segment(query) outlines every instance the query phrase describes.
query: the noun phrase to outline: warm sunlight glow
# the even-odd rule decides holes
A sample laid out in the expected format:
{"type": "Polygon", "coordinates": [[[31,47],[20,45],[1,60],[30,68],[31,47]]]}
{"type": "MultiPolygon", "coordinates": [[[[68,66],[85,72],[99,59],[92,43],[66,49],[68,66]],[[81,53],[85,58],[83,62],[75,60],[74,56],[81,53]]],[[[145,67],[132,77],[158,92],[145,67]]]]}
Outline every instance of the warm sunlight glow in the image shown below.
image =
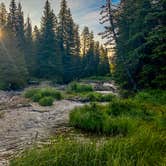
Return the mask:
{"type": "Polygon", "coordinates": [[[0,38],[1,40],[3,36],[3,32],[1,28],[0,29],[0,38]]]}

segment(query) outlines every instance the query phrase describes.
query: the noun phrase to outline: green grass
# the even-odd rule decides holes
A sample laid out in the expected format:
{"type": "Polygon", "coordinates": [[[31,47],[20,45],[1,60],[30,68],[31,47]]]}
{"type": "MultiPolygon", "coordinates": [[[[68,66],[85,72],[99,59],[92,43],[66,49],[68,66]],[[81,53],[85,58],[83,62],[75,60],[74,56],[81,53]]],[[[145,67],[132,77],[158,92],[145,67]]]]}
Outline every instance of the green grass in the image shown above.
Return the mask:
{"type": "Polygon", "coordinates": [[[54,98],[52,97],[44,97],[39,100],[39,104],[42,106],[52,106],[54,101],[54,98]]]}
{"type": "Polygon", "coordinates": [[[99,134],[110,135],[114,136],[115,135],[120,135],[124,136],[134,131],[135,128],[135,131],[138,125],[138,120],[136,119],[134,119],[128,116],[124,116],[114,117],[110,116],[108,111],[106,110],[110,108],[109,107],[108,105],[106,106],[102,106],[94,104],[89,105],[91,106],[87,105],[85,107],[79,108],[74,109],[70,114],[70,125],[76,128],[86,131],[99,134]]]}
{"type": "Polygon", "coordinates": [[[73,82],[69,84],[67,88],[67,91],[70,92],[80,93],[83,92],[92,92],[93,91],[93,87],[90,85],[82,84],[75,82],[73,82]]]}
{"type": "Polygon", "coordinates": [[[113,98],[111,102],[108,104],[103,106],[94,104],[85,106],[86,107],[77,108],[72,111],[70,115],[70,123],[73,127],[86,131],[94,133],[112,135],[120,135],[125,136],[140,128],[145,124],[150,125],[154,127],[158,127],[165,128],[165,126],[166,106],[158,103],[163,103],[163,96],[165,95],[159,95],[149,94],[145,96],[149,96],[145,100],[142,96],[143,91],[142,93],[141,91],[139,95],[138,93],[135,97],[127,99],[113,98]],[[153,99],[153,95],[156,97],[157,96],[157,102],[153,99]]]}
{"type": "Polygon", "coordinates": [[[25,97],[30,99],[34,102],[40,102],[38,103],[42,106],[49,106],[53,104],[53,100],[61,100],[62,98],[62,97],[61,93],[54,88],[33,88],[28,90],[27,90],[24,95],[25,97]]]}
{"type": "Polygon", "coordinates": [[[151,130],[147,130],[143,128],[140,132],[135,135],[131,137],[124,138],[118,137],[110,139],[104,142],[98,142],[94,141],[86,142],[80,141],[70,138],[71,139],[63,138],[59,138],[54,141],[49,145],[47,145],[40,149],[36,147],[30,150],[24,152],[21,156],[14,159],[10,162],[10,166],[27,166],[31,165],[36,166],[111,166],[134,166],[132,165],[141,166],[145,165],[150,166],[160,166],[164,165],[166,161],[165,152],[166,147],[165,136],[161,134],[160,135],[156,132],[152,132],[151,130]]]}

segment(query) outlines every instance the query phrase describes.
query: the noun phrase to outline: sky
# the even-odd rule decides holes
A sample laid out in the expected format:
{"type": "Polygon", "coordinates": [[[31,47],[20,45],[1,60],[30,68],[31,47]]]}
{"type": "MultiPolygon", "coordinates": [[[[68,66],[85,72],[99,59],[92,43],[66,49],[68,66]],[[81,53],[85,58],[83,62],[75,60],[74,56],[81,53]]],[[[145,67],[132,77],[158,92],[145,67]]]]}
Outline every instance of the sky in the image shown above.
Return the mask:
{"type": "MultiPolygon", "coordinates": [[[[84,26],[87,26],[94,32],[95,36],[95,40],[98,40],[102,42],[101,38],[98,35],[98,33],[103,31],[103,24],[102,26],[99,22],[100,14],[99,16],[100,8],[103,4],[104,4],[106,0],[67,0],[68,6],[71,10],[74,20],[80,27],[80,31],[82,30],[84,26]]],[[[43,8],[46,0],[16,0],[16,2],[21,2],[23,9],[25,18],[26,17],[29,15],[32,21],[33,26],[35,25],[40,26],[40,22],[43,12],[43,8]]],[[[54,11],[56,15],[58,15],[60,8],[60,4],[61,0],[50,0],[52,8],[54,11]]],[[[4,2],[8,8],[10,1],[11,0],[0,0],[0,2],[4,2]]],[[[117,2],[117,0],[113,0],[113,2],[117,2]]]]}

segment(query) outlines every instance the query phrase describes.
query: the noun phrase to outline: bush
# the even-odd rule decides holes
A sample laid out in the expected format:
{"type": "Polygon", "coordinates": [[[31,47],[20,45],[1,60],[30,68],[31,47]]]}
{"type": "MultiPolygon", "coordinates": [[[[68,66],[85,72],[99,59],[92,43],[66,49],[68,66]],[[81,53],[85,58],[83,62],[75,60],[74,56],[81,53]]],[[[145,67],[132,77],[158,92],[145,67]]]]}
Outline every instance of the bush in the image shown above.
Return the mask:
{"type": "Polygon", "coordinates": [[[104,122],[106,118],[105,114],[101,111],[100,110],[99,106],[95,105],[97,104],[93,104],[90,106],[86,106],[82,108],[77,108],[73,110],[70,114],[70,122],[71,126],[73,126],[80,129],[87,131],[98,133],[102,133],[103,129],[104,122]]]}
{"type": "Polygon", "coordinates": [[[125,116],[129,117],[138,118],[144,120],[150,121],[153,120],[154,117],[157,116],[157,112],[156,112],[151,108],[155,107],[150,104],[145,104],[141,102],[135,101],[137,100],[125,99],[117,99],[119,100],[114,100],[111,102],[110,103],[107,108],[107,112],[110,116],[114,116],[116,117],[121,116],[125,116]]]}
{"type": "Polygon", "coordinates": [[[54,101],[54,98],[52,97],[44,97],[39,100],[39,104],[42,106],[52,106],[54,101]]]}
{"type": "Polygon", "coordinates": [[[133,101],[129,100],[119,99],[117,100],[113,100],[115,101],[110,102],[107,112],[109,115],[116,116],[129,115],[134,114],[135,116],[135,112],[138,110],[136,110],[137,108],[136,104],[133,101]]]}
{"type": "Polygon", "coordinates": [[[51,97],[52,99],[61,100],[62,98],[62,97],[61,93],[56,90],[57,89],[51,88],[44,88],[38,89],[32,88],[34,89],[30,89],[26,91],[24,95],[26,98],[30,98],[32,101],[37,102],[38,102],[42,99],[46,97],[51,97]]]}
{"type": "Polygon", "coordinates": [[[67,88],[68,91],[71,92],[81,93],[82,92],[92,92],[93,91],[93,87],[90,85],[81,84],[74,82],[73,82],[70,84],[69,85],[67,88]]]}
{"type": "Polygon", "coordinates": [[[105,106],[101,106],[94,104],[92,104],[92,105],[74,109],[70,114],[70,123],[73,127],[81,129],[85,131],[91,132],[99,134],[114,135],[121,135],[125,136],[130,133],[135,129],[136,129],[137,123],[138,125],[137,120],[134,120],[130,117],[122,117],[114,118],[108,115],[106,111],[105,112],[106,108],[105,106]]]}
{"type": "Polygon", "coordinates": [[[40,92],[43,98],[44,97],[49,97],[50,96],[57,100],[61,100],[62,98],[62,97],[61,93],[56,90],[57,89],[51,88],[43,88],[45,89],[41,89],[40,92]]]}
{"type": "Polygon", "coordinates": [[[84,94],[84,98],[88,98],[86,99],[89,100],[91,102],[108,102],[113,101],[116,97],[114,95],[110,94],[103,94],[95,92],[91,92],[89,93],[85,95],[84,94]]]}
{"type": "Polygon", "coordinates": [[[25,92],[24,96],[27,98],[32,98],[35,94],[39,92],[39,89],[31,88],[33,89],[29,89],[25,92]]]}
{"type": "Polygon", "coordinates": [[[86,98],[90,101],[93,102],[101,101],[99,100],[102,98],[102,94],[94,92],[87,94],[86,98]]]}
{"type": "Polygon", "coordinates": [[[40,100],[41,99],[45,96],[41,96],[43,95],[39,92],[38,92],[31,97],[31,98],[33,102],[39,102],[40,100]]]}

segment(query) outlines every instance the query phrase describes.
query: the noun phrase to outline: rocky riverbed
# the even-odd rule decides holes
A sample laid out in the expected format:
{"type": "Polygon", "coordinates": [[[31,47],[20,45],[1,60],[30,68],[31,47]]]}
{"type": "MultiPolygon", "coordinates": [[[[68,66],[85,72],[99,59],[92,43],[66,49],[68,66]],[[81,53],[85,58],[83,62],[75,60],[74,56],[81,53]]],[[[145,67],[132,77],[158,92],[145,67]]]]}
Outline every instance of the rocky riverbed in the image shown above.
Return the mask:
{"type": "Polygon", "coordinates": [[[48,138],[52,129],[52,128],[57,129],[61,127],[65,127],[67,125],[69,112],[75,107],[83,105],[82,103],[64,100],[60,101],[56,101],[52,107],[40,107],[38,104],[29,102],[28,100],[24,98],[20,95],[16,93],[10,92],[6,92],[0,91],[0,148],[0,166],[8,165],[7,161],[14,153],[23,149],[34,143],[35,141],[43,139],[48,138]]]}

